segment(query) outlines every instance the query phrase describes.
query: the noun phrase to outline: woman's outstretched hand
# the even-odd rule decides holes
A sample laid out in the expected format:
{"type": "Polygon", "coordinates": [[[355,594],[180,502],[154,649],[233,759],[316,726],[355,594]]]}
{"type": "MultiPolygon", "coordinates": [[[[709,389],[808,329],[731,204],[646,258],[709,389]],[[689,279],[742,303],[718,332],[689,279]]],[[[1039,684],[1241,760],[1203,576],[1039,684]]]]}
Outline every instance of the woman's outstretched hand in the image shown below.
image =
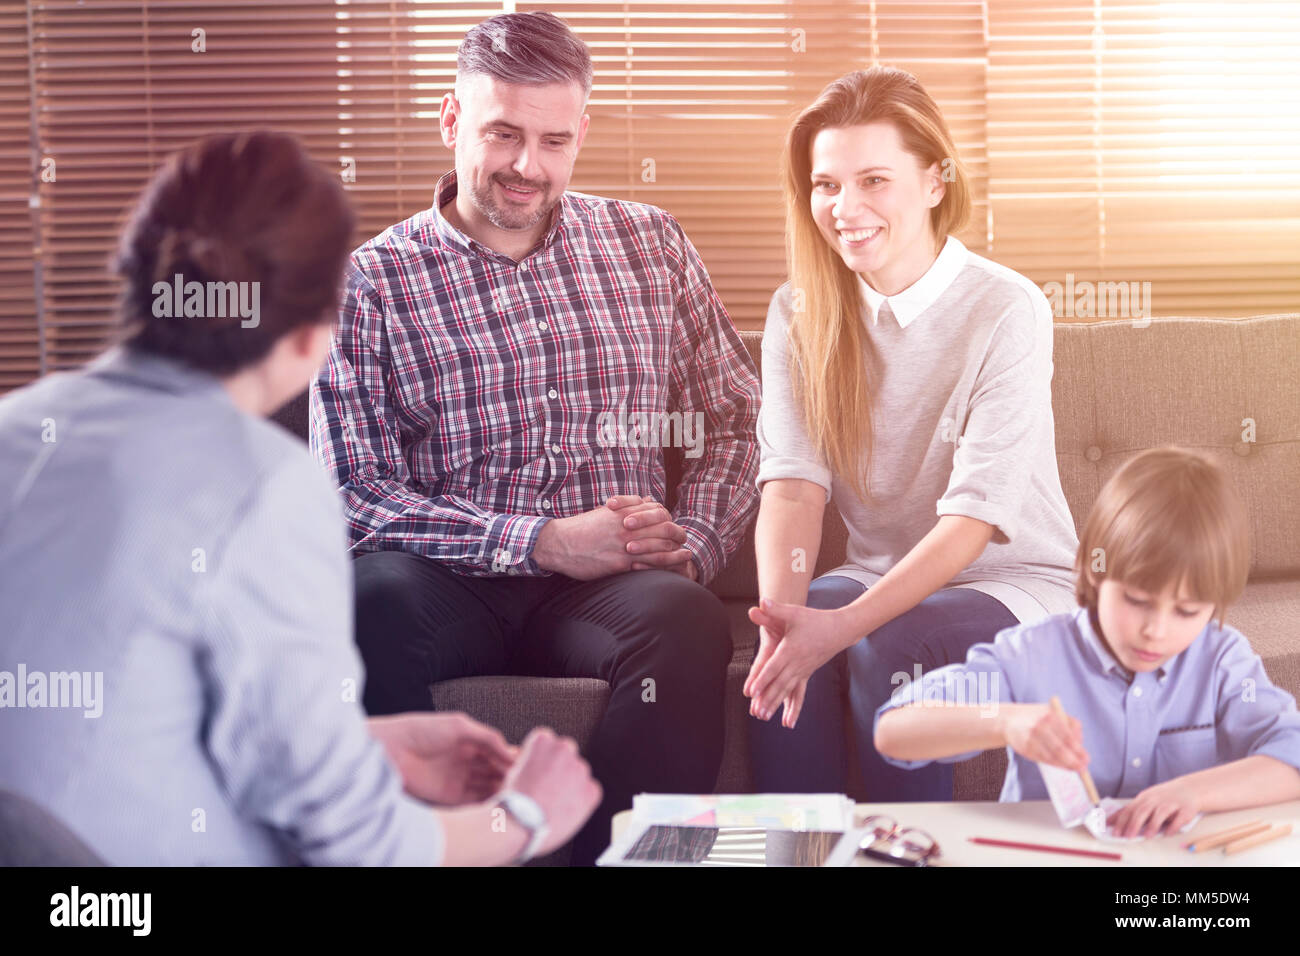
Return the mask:
{"type": "Polygon", "coordinates": [[[750,714],[764,720],[770,719],[779,704],[785,703],[782,726],[794,728],[803,702],[808,678],[846,646],[842,615],[832,610],[820,610],[763,599],[759,606],[749,609],[749,619],[760,627],[760,647],[742,690],[751,700],[750,714]]]}

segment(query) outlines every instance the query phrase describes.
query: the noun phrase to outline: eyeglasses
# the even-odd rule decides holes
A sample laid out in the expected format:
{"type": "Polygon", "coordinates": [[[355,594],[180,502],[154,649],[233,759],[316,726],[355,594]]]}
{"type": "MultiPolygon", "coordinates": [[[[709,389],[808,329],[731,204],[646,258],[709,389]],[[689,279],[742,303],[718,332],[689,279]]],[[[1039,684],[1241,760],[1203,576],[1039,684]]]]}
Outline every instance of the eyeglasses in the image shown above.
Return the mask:
{"type": "Polygon", "coordinates": [[[862,820],[861,826],[869,830],[860,841],[859,852],[876,859],[901,865],[924,867],[941,855],[938,843],[926,832],[913,827],[900,827],[894,819],[886,815],[871,815],[862,820]]]}

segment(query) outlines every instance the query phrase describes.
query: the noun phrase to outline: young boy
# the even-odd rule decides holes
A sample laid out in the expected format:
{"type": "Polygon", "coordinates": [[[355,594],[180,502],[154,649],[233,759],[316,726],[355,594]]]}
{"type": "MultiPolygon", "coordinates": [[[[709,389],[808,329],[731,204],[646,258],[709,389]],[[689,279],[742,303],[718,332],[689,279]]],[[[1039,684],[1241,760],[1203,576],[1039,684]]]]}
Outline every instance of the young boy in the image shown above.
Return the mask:
{"type": "Polygon", "coordinates": [[[973,645],[965,663],[939,668],[899,690],[876,714],[875,743],[880,753],[898,766],[915,768],[934,760],[955,762],[1000,745],[1010,749],[1001,801],[1048,798],[1037,761],[1078,771],[1088,766],[1101,796],[1134,798],[1109,821],[1122,836],[1174,833],[1199,814],[1300,799],[1300,719],[1294,698],[1271,683],[1243,634],[1223,623],[1224,613],[1245,587],[1250,557],[1245,510],[1223,472],[1210,459],[1175,447],[1145,451],[1125,464],[1104,487],[1082,531],[1075,569],[1079,610],[1000,631],[992,642],[973,645]],[[1058,695],[1068,717],[1055,716],[1048,701],[1058,695]]]}

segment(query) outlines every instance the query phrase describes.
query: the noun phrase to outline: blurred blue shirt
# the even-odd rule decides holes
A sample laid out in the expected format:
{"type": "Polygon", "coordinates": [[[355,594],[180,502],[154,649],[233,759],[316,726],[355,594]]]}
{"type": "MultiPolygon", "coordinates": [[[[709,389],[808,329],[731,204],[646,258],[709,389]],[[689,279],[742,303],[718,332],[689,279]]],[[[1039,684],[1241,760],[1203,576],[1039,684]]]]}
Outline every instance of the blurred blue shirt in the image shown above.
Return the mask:
{"type": "MultiPolygon", "coordinates": [[[[999,703],[1047,703],[1056,694],[1067,713],[1080,721],[1091,774],[1101,797],[1126,798],[1172,778],[1256,754],[1268,755],[1300,770],[1300,718],[1294,697],[1270,683],[1260,659],[1240,632],[1211,620],[1188,648],[1155,671],[1132,674],[1114,659],[1094,630],[1086,608],[999,631],[992,642],[971,646],[965,663],[938,668],[900,687],[874,717],[910,702],[928,706],[975,705],[992,718],[999,703]]],[[[1049,799],[1038,765],[1008,749],[1008,766],[1000,801],[1049,799]]],[[[909,770],[931,761],[886,760],[909,770]]],[[[979,754],[975,751],[943,758],[939,762],[958,762],[979,754]]]]}
{"type": "Polygon", "coordinates": [[[338,496],[303,444],[277,426],[239,411],[217,378],[170,360],[117,346],[81,371],[48,376],[0,400],[0,785],[24,794],[60,818],[110,864],[437,864],[443,852],[442,827],[429,807],[404,794],[399,775],[366,728],[360,703],[364,669],[353,644],[352,580],[338,496]]]}

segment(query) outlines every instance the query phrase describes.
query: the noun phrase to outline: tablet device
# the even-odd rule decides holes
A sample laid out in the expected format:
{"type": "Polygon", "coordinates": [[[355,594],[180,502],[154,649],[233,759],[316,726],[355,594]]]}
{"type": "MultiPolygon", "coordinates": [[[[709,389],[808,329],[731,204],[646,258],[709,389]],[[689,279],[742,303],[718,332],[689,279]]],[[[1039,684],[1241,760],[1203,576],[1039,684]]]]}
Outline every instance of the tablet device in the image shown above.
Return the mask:
{"type": "Polygon", "coordinates": [[[601,856],[598,865],[613,866],[711,866],[734,867],[842,866],[851,864],[860,835],[845,832],[656,824],[641,824],[633,826],[601,856]]]}

